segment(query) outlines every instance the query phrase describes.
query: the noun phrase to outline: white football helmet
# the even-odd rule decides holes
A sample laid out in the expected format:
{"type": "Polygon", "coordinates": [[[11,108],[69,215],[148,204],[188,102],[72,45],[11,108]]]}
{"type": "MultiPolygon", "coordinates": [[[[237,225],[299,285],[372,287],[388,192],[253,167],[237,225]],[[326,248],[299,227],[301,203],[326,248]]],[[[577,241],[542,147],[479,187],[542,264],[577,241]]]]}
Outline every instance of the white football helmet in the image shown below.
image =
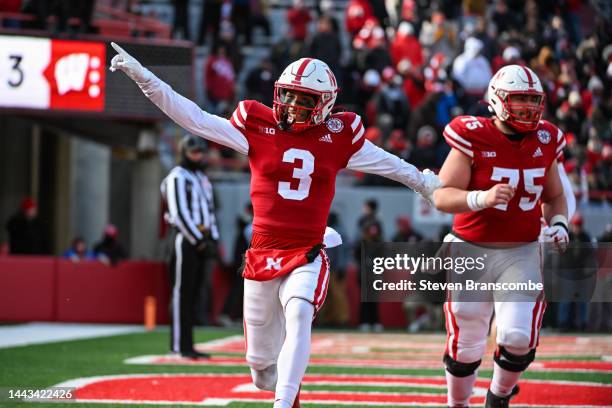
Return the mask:
{"type": "Polygon", "coordinates": [[[303,58],[292,63],[284,70],[275,84],[273,107],[274,118],[282,129],[302,130],[322,123],[330,113],[336,100],[338,92],[338,86],[334,75],[326,63],[317,59],[309,58],[303,58]],[[313,103],[309,106],[295,101],[291,101],[286,98],[287,91],[296,91],[313,97],[313,103]]]}
{"type": "Polygon", "coordinates": [[[528,67],[517,65],[509,65],[501,68],[492,78],[489,83],[487,94],[488,98],[489,110],[496,115],[498,119],[504,122],[516,130],[522,132],[535,130],[542,116],[544,108],[545,94],[541,82],[535,73],[528,67]],[[510,103],[509,98],[513,94],[520,94],[538,96],[537,101],[529,103],[510,103]]]}

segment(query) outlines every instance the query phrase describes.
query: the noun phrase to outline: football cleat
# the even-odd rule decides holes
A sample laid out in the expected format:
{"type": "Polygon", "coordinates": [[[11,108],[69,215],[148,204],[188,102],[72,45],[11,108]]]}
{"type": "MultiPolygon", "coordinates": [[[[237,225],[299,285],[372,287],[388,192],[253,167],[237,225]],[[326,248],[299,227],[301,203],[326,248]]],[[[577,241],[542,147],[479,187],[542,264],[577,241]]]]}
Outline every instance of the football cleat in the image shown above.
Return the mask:
{"type": "Polygon", "coordinates": [[[211,355],[207,353],[205,353],[199,352],[195,350],[190,350],[192,351],[188,351],[182,352],[180,353],[181,357],[185,358],[194,359],[210,359],[211,355]]]}

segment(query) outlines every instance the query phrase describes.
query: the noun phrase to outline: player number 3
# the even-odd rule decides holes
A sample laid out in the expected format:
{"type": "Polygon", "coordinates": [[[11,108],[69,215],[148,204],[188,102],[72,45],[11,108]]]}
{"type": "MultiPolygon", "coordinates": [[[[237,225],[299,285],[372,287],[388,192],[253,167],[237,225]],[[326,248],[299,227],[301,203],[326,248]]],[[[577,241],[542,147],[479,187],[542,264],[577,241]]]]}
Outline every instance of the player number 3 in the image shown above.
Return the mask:
{"type": "Polygon", "coordinates": [[[292,176],[296,179],[299,179],[299,184],[297,189],[291,189],[291,182],[281,181],[278,185],[278,194],[287,199],[301,201],[308,197],[312,179],[310,176],[314,170],[314,156],[307,150],[291,148],[284,153],[282,161],[288,163],[294,163],[296,159],[300,159],[302,163],[301,167],[294,168],[292,176]]]}

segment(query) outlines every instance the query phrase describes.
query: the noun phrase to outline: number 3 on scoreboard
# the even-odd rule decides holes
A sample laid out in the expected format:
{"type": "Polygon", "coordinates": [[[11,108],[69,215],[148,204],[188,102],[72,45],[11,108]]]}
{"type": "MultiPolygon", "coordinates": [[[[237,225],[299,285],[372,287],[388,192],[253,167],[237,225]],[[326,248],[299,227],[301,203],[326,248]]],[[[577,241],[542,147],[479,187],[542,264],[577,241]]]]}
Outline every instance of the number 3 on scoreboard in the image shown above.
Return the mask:
{"type": "MultiPolygon", "coordinates": [[[[523,211],[529,211],[533,209],[541,196],[544,186],[535,184],[535,179],[545,176],[545,168],[534,168],[532,169],[523,169],[524,190],[528,193],[534,195],[533,200],[529,197],[520,197],[519,206],[523,211]]],[[[520,171],[517,169],[498,167],[493,167],[493,172],[491,176],[491,180],[502,182],[506,178],[507,183],[515,188],[518,186],[520,177],[520,171]]],[[[504,211],[507,211],[507,204],[497,204],[494,208],[504,211]]]]}
{"type": "Polygon", "coordinates": [[[9,55],[9,59],[12,65],[10,69],[11,69],[11,73],[7,82],[9,86],[15,88],[19,86],[23,83],[24,77],[24,73],[20,65],[23,58],[21,55],[17,55],[13,54],[14,55],[9,55]]]}

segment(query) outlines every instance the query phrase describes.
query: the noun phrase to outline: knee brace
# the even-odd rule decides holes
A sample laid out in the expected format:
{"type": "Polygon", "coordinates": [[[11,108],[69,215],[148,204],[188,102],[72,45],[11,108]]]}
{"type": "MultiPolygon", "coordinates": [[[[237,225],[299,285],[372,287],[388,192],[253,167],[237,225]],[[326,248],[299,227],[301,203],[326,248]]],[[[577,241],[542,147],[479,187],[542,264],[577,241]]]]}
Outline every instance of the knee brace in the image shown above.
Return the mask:
{"type": "Polygon", "coordinates": [[[449,354],[445,354],[443,360],[447,371],[451,374],[456,377],[467,377],[473,374],[478,368],[481,363],[481,360],[469,363],[460,362],[453,359],[449,354]]]}
{"type": "Polygon", "coordinates": [[[531,349],[527,354],[521,355],[514,354],[508,351],[505,347],[500,345],[497,349],[494,355],[494,361],[502,368],[508,371],[515,372],[521,372],[527,369],[531,362],[535,359],[536,349],[531,349]]]}
{"type": "Polygon", "coordinates": [[[270,391],[275,391],[277,380],[277,366],[274,364],[262,370],[258,370],[251,368],[251,372],[252,378],[254,384],[258,389],[270,391]]]}

